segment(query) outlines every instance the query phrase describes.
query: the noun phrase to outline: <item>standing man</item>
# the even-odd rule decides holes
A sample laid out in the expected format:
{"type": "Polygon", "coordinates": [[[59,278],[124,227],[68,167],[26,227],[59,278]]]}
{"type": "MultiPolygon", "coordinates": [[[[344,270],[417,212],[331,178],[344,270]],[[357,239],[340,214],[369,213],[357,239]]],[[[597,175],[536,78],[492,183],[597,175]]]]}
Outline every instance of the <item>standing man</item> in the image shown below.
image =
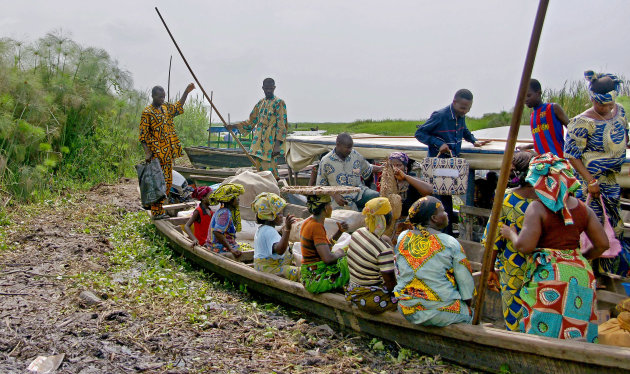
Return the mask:
{"type": "MultiPolygon", "coordinates": [[[[182,148],[178,137],[174,129],[173,118],[178,115],[184,112],[183,107],[186,101],[188,95],[196,86],[191,82],[186,88],[179,101],[174,104],[165,103],[165,90],[160,86],[155,86],[152,90],[152,104],[146,107],[142,112],[139,130],[139,139],[145,152],[145,157],[147,164],[153,158],[158,158],[163,172],[166,183],[166,193],[168,197],[172,182],[172,176],[173,160],[178,157],[182,157],[182,148]]],[[[151,210],[153,219],[158,219],[169,218],[162,207],[167,198],[151,205],[151,210]]]]}
{"type": "Polygon", "coordinates": [[[532,110],[530,121],[530,125],[534,142],[523,147],[520,149],[535,149],[538,154],[542,154],[550,152],[559,157],[563,158],[564,144],[564,128],[569,124],[569,119],[561,106],[555,103],[544,103],[542,100],[542,91],[540,81],[531,78],[525,100],[526,106],[532,110]]]}
{"type": "MultiPolygon", "coordinates": [[[[473,95],[471,91],[467,89],[461,89],[456,92],[452,103],[446,107],[432,113],[430,117],[423,125],[419,125],[415,134],[416,139],[428,146],[428,157],[439,157],[442,155],[456,157],[460,155],[462,139],[474,144],[475,147],[481,147],[490,141],[478,141],[468,129],[465,122],[465,116],[469,111],[472,105],[473,95]]],[[[452,226],[457,217],[454,216],[452,202],[452,196],[448,195],[439,195],[435,196],[442,201],[449,217],[449,223],[445,232],[451,236],[453,233],[452,226]]]]}
{"type": "Polygon", "coordinates": [[[249,132],[253,132],[253,139],[249,151],[250,155],[254,158],[258,171],[270,170],[278,180],[277,164],[279,157],[284,156],[285,151],[283,146],[287,135],[287,118],[286,105],[284,101],[274,95],[275,87],[275,81],[271,78],[264,79],[262,88],[266,97],[258,102],[253,109],[248,120],[229,126],[229,130],[236,127],[241,134],[249,132]]]}
{"type": "Polygon", "coordinates": [[[380,196],[378,192],[367,187],[362,180],[366,179],[374,172],[381,171],[382,167],[377,165],[371,165],[357,151],[353,149],[353,140],[348,133],[342,133],[337,136],[335,148],[322,158],[319,165],[317,175],[317,185],[324,186],[344,186],[359,187],[360,191],[357,193],[344,195],[331,195],[334,199],[334,208],[347,206],[354,210],[362,210],[367,202],[372,199],[380,196]]]}

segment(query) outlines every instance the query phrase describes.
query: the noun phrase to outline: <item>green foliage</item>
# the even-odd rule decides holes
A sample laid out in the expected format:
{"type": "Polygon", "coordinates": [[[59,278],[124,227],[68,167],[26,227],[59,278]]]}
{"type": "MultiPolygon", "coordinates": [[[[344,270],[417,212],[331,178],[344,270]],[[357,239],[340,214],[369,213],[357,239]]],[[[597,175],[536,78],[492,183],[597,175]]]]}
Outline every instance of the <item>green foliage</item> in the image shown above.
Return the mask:
{"type": "Polygon", "coordinates": [[[204,104],[203,97],[199,98],[189,96],[186,102],[184,113],[174,118],[174,124],[179,138],[183,146],[202,145],[207,144],[208,138],[209,116],[209,110],[204,104]]]}
{"type": "Polygon", "coordinates": [[[114,180],[121,176],[133,173],[133,162],[141,158],[142,153],[136,138],[140,113],[147,101],[146,95],[133,90],[130,74],[119,67],[117,62],[101,49],[81,46],[69,39],[60,31],[55,31],[32,43],[26,43],[10,39],[0,39],[0,188],[21,200],[36,200],[44,198],[63,187],[84,186],[114,180]]]}
{"type": "Polygon", "coordinates": [[[373,338],[370,342],[369,344],[370,348],[374,351],[384,351],[385,349],[384,343],[376,338],[373,338]]]}
{"type": "MultiPolygon", "coordinates": [[[[342,132],[374,134],[388,136],[412,136],[415,132],[418,125],[424,124],[427,120],[388,120],[379,121],[371,120],[358,120],[351,123],[298,123],[290,125],[290,130],[309,130],[313,129],[326,130],[326,134],[338,134],[342,132]]],[[[485,114],[482,118],[476,118],[470,117],[466,118],[467,127],[472,131],[484,128],[491,127],[508,126],[511,118],[511,113],[507,112],[485,114]]]]}

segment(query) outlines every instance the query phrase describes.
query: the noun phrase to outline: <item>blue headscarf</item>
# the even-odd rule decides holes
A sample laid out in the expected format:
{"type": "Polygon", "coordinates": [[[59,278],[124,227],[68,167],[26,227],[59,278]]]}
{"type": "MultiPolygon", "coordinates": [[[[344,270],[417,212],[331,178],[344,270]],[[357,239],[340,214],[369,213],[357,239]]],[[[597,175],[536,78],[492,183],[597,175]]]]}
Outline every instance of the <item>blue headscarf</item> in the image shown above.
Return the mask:
{"type": "Polygon", "coordinates": [[[614,102],[618,94],[619,89],[620,87],[621,81],[615,74],[601,73],[599,74],[592,71],[593,70],[589,70],[584,72],[585,80],[589,81],[589,93],[591,100],[595,101],[601,104],[605,104],[609,103],[614,102]],[[612,79],[615,84],[615,89],[604,94],[600,94],[593,92],[590,88],[592,82],[603,77],[608,77],[612,79]]]}
{"type": "Polygon", "coordinates": [[[389,155],[389,159],[392,160],[398,160],[402,162],[405,166],[407,166],[409,162],[409,157],[403,152],[393,152],[389,155]]]}

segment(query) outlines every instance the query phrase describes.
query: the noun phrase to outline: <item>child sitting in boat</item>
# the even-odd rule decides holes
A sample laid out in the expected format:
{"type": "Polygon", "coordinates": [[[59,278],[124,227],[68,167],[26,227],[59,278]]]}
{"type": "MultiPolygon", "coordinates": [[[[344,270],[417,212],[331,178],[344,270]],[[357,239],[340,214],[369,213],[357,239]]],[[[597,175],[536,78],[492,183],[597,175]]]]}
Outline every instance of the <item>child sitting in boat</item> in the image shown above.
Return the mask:
{"type": "Polygon", "coordinates": [[[244,189],[242,185],[233,183],[227,183],[222,185],[210,195],[209,200],[210,205],[215,205],[221,202],[221,207],[213,216],[211,220],[207,238],[206,246],[217,253],[236,258],[240,257],[242,253],[239,249],[239,245],[236,241],[236,232],[241,231],[241,219],[239,205],[239,196],[244,193],[244,189]]]}
{"type": "Polygon", "coordinates": [[[275,274],[293,281],[299,281],[299,271],[298,267],[292,265],[293,256],[291,250],[287,250],[289,242],[289,236],[291,228],[295,221],[294,215],[288,215],[284,220],[284,225],[281,236],[276,230],[275,226],[282,225],[283,219],[282,211],[286,205],[286,201],[279,196],[273,193],[263,192],[256,196],[252,204],[252,209],[256,215],[257,221],[260,225],[257,230],[254,239],[254,268],[259,271],[275,274]]]}
{"type": "Polygon", "coordinates": [[[461,246],[457,240],[449,235],[441,232],[448,224],[448,215],[439,199],[428,195],[416,201],[409,210],[409,219],[414,228],[401,232],[394,250],[396,268],[398,272],[395,294],[398,299],[398,308],[405,318],[410,322],[427,326],[445,326],[456,323],[470,323],[472,318],[470,307],[474,289],[474,283],[470,266],[461,246]]]}
{"type": "Polygon", "coordinates": [[[366,312],[376,314],[391,310],[396,310],[396,299],[392,293],[396,284],[394,272],[394,263],[391,239],[383,234],[392,221],[392,208],[388,198],[380,197],[369,201],[362,212],[365,217],[366,227],[359,228],[352,234],[347,255],[350,277],[349,282],[345,289],[346,300],[366,312]]]}
{"type": "Polygon", "coordinates": [[[195,189],[191,196],[195,199],[200,200],[200,202],[193,212],[189,219],[184,226],[184,230],[192,241],[192,246],[206,243],[210,223],[213,213],[210,207],[209,197],[212,191],[210,187],[206,186],[202,186],[195,189]],[[194,225],[194,234],[190,227],[194,225]]]}
{"type": "Polygon", "coordinates": [[[347,223],[338,223],[338,232],[332,237],[332,241],[327,236],[324,225],[325,218],[332,216],[332,198],[328,195],[307,195],[307,209],[312,215],[303,222],[300,233],[301,239],[302,262],[301,271],[301,280],[306,290],[312,293],[320,293],[343,287],[349,280],[348,266],[344,251],[340,249],[334,252],[331,251],[332,242],[336,241],[348,228],[347,223]]]}

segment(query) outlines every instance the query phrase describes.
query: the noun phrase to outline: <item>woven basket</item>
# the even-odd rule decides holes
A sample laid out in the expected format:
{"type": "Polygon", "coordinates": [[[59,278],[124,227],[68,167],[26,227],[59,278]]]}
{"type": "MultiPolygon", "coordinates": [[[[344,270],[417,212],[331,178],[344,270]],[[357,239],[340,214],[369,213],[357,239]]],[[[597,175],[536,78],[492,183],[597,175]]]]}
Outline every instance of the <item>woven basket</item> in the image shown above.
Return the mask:
{"type": "Polygon", "coordinates": [[[281,192],[286,193],[308,195],[326,195],[343,194],[347,194],[356,193],[360,191],[360,187],[340,186],[288,186],[281,188],[281,192]]]}

